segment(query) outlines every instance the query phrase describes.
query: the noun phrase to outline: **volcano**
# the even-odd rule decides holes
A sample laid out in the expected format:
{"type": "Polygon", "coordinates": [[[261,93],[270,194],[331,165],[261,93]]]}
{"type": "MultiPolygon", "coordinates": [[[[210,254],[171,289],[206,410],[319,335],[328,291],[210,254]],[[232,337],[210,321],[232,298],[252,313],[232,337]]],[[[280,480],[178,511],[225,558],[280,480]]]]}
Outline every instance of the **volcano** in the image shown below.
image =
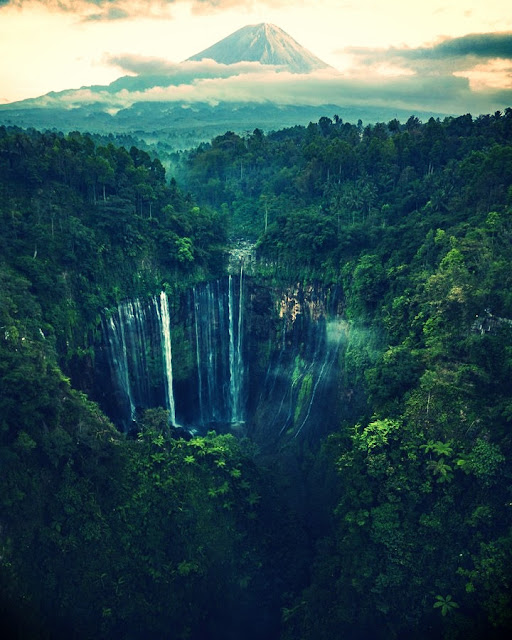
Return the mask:
{"type": "Polygon", "coordinates": [[[211,59],[218,63],[228,65],[243,62],[257,62],[261,64],[279,66],[290,72],[302,74],[329,67],[328,65],[298,43],[289,35],[274,24],[262,23],[257,25],[248,25],[238,30],[210,47],[191,57],[186,61],[200,61],[206,59],[211,59]]]}

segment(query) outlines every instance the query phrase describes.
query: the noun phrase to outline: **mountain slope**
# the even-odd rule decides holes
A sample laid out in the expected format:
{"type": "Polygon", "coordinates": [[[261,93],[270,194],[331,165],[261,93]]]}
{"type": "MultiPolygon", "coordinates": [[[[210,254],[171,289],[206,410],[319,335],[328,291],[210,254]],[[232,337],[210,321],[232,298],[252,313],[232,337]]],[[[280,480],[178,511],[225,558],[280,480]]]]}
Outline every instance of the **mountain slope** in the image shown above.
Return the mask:
{"type": "Polygon", "coordinates": [[[219,63],[227,65],[245,61],[258,62],[262,64],[284,66],[287,70],[297,73],[308,73],[314,70],[325,68],[329,66],[295,41],[292,37],[275,25],[264,23],[256,25],[249,25],[242,28],[210,47],[189,58],[188,61],[199,61],[205,59],[211,59],[219,63]]]}
{"type": "MultiPolygon", "coordinates": [[[[140,57],[144,63],[140,67],[120,66],[137,75],[124,75],[106,86],[95,85],[49,93],[42,96],[0,106],[0,125],[13,125],[38,129],[55,128],[66,132],[78,130],[94,133],[137,136],[138,144],[159,145],[160,158],[163,151],[162,144],[169,150],[192,148],[228,130],[240,133],[258,128],[268,131],[310,122],[335,113],[345,121],[378,122],[397,118],[406,120],[412,113],[400,100],[378,101],[373,105],[365,89],[357,85],[353,95],[346,78],[301,46],[290,36],[274,25],[264,23],[244,27],[211,47],[180,63],[164,60],[150,60],[140,57]],[[320,83],[315,70],[326,70],[320,83]]],[[[442,117],[453,113],[433,111],[427,108],[420,110],[415,104],[414,113],[419,118],[442,117]]]]}

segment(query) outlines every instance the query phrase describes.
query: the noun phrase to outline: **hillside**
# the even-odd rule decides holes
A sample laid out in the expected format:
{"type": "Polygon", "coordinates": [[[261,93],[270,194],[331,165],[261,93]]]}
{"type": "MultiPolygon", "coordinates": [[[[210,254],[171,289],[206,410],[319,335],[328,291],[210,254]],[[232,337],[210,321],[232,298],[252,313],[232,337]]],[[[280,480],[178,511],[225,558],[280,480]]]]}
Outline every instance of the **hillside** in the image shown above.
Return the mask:
{"type": "Polygon", "coordinates": [[[512,514],[511,367],[512,109],[490,115],[382,122],[368,127],[325,116],[313,123],[265,134],[258,129],[241,137],[230,130],[183,156],[177,176],[167,177],[160,161],[134,146],[128,150],[83,134],[45,133],[0,127],[0,213],[3,224],[0,267],[0,457],[5,478],[1,491],[0,614],[16,638],[169,638],[169,633],[192,640],[377,638],[470,639],[508,637],[512,629],[512,514]]]}

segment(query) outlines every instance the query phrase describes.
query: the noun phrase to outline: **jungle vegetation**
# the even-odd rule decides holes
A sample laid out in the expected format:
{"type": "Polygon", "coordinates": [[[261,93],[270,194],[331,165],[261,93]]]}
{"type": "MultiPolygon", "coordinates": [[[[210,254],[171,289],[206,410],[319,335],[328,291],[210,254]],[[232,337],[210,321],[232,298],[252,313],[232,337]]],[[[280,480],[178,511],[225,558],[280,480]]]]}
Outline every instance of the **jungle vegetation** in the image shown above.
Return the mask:
{"type": "Polygon", "coordinates": [[[1,614],[16,638],[267,638],[286,639],[508,638],[512,625],[512,109],[490,115],[380,123],[365,127],[325,116],[319,122],[265,134],[258,130],[244,137],[228,132],[182,156],[178,173],[169,180],[159,160],[138,149],[105,144],[79,132],[64,134],[0,127],[0,465],[0,548],[1,614]],[[357,420],[327,426],[328,437],[264,457],[248,440],[211,433],[186,438],[168,425],[164,409],[148,410],[134,435],[121,435],[87,394],[94,340],[102,310],[130,296],[183,287],[224,273],[229,244],[241,239],[253,241],[257,257],[255,275],[263,282],[314,280],[342,287],[344,316],[361,332],[360,346],[342,354],[346,394],[357,387],[364,399],[357,420]],[[376,336],[370,354],[365,336],[376,336]]]}

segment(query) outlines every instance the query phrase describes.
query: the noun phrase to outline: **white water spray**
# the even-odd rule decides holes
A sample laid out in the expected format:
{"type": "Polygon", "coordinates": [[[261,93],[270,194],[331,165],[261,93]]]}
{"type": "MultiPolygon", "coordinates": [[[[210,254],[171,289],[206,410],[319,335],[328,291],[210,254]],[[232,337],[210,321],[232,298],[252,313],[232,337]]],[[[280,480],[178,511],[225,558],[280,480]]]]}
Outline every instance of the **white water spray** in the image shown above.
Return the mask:
{"type": "Polygon", "coordinates": [[[170,318],[167,294],[162,290],[159,299],[159,307],[157,309],[160,322],[163,339],[164,374],[166,394],[167,408],[169,412],[169,423],[176,427],[176,420],[175,403],[173,389],[172,356],[170,326],[170,318]]]}
{"type": "Polygon", "coordinates": [[[243,308],[243,265],[241,263],[239,288],[238,313],[235,333],[235,300],[232,276],[229,276],[228,291],[229,331],[229,368],[230,388],[231,418],[231,423],[238,423],[243,422],[244,418],[243,411],[243,397],[244,377],[245,373],[242,354],[243,308]]]}

